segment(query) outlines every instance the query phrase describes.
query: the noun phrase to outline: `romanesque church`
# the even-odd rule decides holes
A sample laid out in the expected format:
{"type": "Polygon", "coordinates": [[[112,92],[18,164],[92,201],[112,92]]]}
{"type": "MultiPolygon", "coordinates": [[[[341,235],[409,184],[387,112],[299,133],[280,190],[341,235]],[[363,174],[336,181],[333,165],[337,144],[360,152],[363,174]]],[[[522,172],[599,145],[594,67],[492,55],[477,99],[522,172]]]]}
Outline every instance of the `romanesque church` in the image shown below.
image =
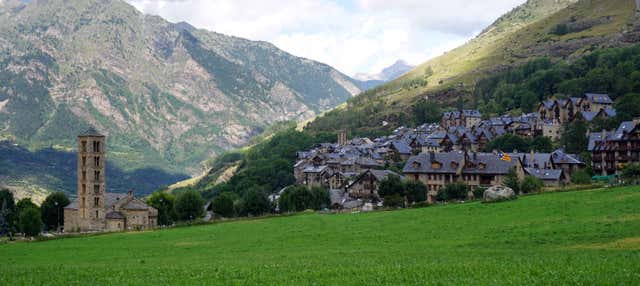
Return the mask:
{"type": "Polygon", "coordinates": [[[77,197],[64,210],[64,232],[138,230],[151,228],[157,226],[157,210],[149,206],[142,200],[135,198],[131,190],[128,194],[106,193],[106,166],[105,149],[106,137],[98,132],[94,128],[90,129],[78,136],[77,169],[77,197]]]}

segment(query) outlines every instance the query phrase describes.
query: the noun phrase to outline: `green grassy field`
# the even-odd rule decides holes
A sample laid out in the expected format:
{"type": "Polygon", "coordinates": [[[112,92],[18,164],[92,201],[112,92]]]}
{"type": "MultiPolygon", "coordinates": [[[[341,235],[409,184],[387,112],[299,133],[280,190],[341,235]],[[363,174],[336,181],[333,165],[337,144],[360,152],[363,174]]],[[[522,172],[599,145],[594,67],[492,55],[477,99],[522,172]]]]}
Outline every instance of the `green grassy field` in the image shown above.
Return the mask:
{"type": "Polygon", "coordinates": [[[123,233],[31,243],[0,244],[0,285],[202,285],[209,284],[232,285],[240,284],[283,285],[428,285],[521,285],[525,284],[564,285],[640,285],[640,187],[547,194],[523,197],[515,201],[493,204],[471,203],[387,212],[329,215],[310,214],[137,233],[123,233]]]}

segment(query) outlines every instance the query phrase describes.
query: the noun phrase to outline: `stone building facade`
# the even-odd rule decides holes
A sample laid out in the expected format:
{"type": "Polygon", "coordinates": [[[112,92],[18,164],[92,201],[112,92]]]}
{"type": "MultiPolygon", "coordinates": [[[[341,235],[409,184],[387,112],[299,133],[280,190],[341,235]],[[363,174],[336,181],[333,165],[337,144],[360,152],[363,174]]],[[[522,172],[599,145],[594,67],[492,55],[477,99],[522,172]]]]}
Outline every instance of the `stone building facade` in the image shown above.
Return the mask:
{"type": "Polygon", "coordinates": [[[91,231],[111,231],[153,228],[157,225],[157,210],[147,205],[142,201],[134,197],[132,190],[127,194],[106,193],[106,137],[92,128],[78,136],[77,171],[77,197],[64,210],[64,228],[66,232],[91,231]]]}

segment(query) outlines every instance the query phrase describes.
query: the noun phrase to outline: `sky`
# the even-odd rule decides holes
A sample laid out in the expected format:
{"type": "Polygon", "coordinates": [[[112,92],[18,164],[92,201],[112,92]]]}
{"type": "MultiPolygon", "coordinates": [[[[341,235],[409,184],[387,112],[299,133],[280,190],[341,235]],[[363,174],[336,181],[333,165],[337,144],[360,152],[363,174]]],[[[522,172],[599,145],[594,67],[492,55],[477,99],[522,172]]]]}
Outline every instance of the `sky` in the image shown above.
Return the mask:
{"type": "Polygon", "coordinates": [[[400,59],[416,65],[465,43],[503,14],[525,2],[525,0],[348,0],[341,1],[335,0],[125,0],[144,13],[158,15],[172,22],[185,21],[198,28],[254,40],[267,41],[292,54],[328,64],[351,76],[361,72],[374,74],[400,59]]]}

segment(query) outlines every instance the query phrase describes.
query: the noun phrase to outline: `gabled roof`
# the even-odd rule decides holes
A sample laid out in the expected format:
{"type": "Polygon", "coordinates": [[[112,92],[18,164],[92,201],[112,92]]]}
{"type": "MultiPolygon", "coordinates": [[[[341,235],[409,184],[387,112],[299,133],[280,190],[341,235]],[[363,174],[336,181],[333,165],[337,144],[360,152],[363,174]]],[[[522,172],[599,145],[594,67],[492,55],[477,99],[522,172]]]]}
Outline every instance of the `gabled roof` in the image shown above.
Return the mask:
{"type": "Polygon", "coordinates": [[[551,159],[554,164],[567,164],[584,165],[584,162],[578,160],[576,156],[572,154],[568,154],[563,151],[565,150],[559,149],[551,153],[551,159]]]}
{"type": "Polygon", "coordinates": [[[108,212],[105,216],[106,219],[118,219],[120,220],[125,218],[125,217],[121,212],[115,211],[110,211],[112,212],[108,212]]]}
{"type": "Polygon", "coordinates": [[[587,93],[585,93],[584,98],[591,102],[601,104],[612,104],[613,102],[609,96],[610,95],[605,94],[587,93]]]}

